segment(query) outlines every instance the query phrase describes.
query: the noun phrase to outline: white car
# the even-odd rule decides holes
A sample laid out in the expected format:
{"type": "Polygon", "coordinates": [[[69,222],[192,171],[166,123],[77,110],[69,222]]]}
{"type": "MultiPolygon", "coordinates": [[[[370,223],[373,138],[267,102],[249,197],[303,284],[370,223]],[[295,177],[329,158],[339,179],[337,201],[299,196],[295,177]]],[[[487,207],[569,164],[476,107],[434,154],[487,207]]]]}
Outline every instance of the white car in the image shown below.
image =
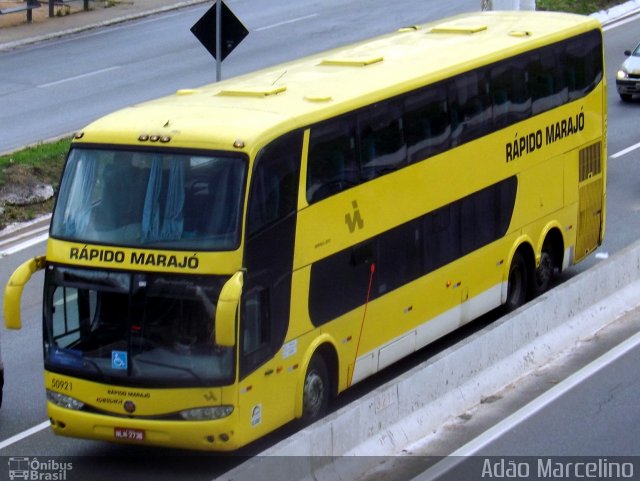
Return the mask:
{"type": "Polygon", "coordinates": [[[630,101],[635,94],[640,94],[640,44],[632,51],[628,50],[623,53],[629,58],[624,61],[617,73],[616,82],[617,90],[620,96],[623,101],[630,101]]]}

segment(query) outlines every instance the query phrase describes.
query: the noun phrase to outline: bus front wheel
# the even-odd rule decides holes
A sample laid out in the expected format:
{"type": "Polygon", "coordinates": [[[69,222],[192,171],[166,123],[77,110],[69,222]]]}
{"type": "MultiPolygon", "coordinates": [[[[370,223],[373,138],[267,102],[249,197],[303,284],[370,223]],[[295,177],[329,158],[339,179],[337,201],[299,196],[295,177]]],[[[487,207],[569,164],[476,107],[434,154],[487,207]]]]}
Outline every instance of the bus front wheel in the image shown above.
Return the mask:
{"type": "Polygon", "coordinates": [[[305,425],[310,424],[321,418],[326,412],[328,408],[330,391],[328,371],[326,364],[322,356],[316,354],[312,358],[307,369],[304,381],[303,392],[303,406],[302,421],[305,425]]]}

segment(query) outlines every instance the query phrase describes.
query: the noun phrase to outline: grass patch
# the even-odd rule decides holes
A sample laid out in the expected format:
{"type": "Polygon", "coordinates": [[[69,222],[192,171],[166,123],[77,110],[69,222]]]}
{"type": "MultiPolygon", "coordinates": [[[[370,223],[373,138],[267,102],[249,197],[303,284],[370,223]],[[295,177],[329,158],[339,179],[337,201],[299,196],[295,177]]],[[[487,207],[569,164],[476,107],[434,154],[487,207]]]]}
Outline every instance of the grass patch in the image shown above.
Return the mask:
{"type": "MultiPolygon", "coordinates": [[[[25,189],[38,184],[49,184],[57,191],[62,169],[64,164],[71,140],[69,137],[55,142],[39,144],[7,155],[0,156],[0,200],[9,193],[25,189]]],[[[53,205],[53,198],[46,202],[22,206],[6,204],[0,206],[3,211],[0,215],[0,230],[11,223],[28,221],[40,215],[50,213],[53,205]]]]}
{"type": "Polygon", "coordinates": [[[612,7],[626,2],[628,0],[536,0],[536,6],[537,10],[557,11],[569,12],[587,15],[599,11],[608,9],[612,7]]]}

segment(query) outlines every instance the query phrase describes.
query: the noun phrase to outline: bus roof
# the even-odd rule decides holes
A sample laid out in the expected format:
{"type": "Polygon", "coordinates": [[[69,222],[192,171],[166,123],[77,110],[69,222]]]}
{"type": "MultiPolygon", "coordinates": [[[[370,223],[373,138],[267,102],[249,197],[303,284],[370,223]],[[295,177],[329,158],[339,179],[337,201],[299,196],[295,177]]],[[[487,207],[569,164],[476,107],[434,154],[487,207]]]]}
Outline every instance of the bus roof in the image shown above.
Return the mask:
{"type": "Polygon", "coordinates": [[[511,11],[507,12],[477,12],[401,29],[394,33],[356,43],[191,90],[182,90],[173,95],[123,109],[96,121],[84,129],[82,141],[115,144],[138,144],[139,135],[168,135],[171,139],[164,146],[232,150],[235,140],[242,140],[246,151],[260,147],[263,143],[289,130],[302,127],[427,84],[578,33],[600,27],[599,21],[588,17],[564,13],[511,11]]]}

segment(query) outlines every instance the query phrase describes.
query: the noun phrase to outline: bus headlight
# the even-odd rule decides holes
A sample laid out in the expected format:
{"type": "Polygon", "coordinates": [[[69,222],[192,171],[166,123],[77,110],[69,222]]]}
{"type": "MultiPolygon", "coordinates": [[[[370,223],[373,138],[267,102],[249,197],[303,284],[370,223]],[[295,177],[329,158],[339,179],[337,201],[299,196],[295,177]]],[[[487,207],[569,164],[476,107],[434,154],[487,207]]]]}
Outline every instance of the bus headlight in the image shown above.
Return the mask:
{"type": "Polygon", "coordinates": [[[46,389],[46,396],[47,400],[58,406],[68,409],[76,410],[80,410],[84,407],[84,403],[76,399],[66,395],[53,391],[46,389]]]}
{"type": "Polygon", "coordinates": [[[209,407],[197,408],[181,411],[180,414],[183,419],[192,421],[199,420],[211,420],[223,418],[229,416],[233,411],[233,406],[216,406],[214,407],[209,407]]]}
{"type": "Polygon", "coordinates": [[[623,80],[628,78],[628,74],[624,69],[620,69],[617,73],[617,79],[623,80]]]}

